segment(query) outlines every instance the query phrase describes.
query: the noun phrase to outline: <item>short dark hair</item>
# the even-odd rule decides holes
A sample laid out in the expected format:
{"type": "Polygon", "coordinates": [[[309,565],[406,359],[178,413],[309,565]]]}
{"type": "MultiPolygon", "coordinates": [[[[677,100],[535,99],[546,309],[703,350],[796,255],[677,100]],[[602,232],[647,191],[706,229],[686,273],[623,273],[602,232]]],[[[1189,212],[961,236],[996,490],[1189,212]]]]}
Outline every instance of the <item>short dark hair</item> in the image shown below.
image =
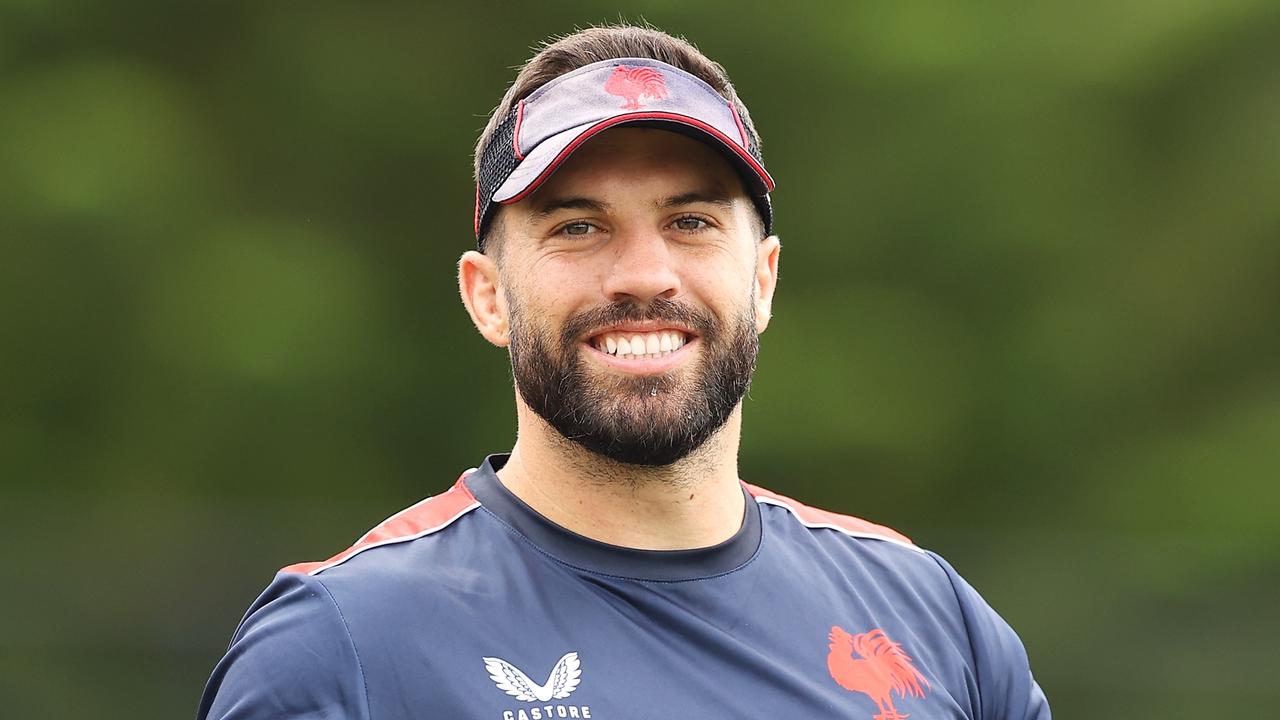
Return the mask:
{"type": "MultiPolygon", "coordinates": [[[[514,81],[491,115],[476,145],[474,157],[474,173],[478,184],[481,171],[481,159],[499,124],[519,102],[547,83],[559,76],[595,62],[630,57],[656,59],[685,71],[704,81],[734,106],[751,144],[758,148],[761,142],[747,109],[738,96],[723,67],[707,57],[685,38],[673,36],[651,26],[624,24],[588,27],[562,37],[549,39],[520,69],[514,81]]],[[[497,250],[488,241],[501,226],[499,212],[478,244],[486,251],[497,250]]],[[[761,219],[759,233],[763,235],[764,223],[761,219]]]]}

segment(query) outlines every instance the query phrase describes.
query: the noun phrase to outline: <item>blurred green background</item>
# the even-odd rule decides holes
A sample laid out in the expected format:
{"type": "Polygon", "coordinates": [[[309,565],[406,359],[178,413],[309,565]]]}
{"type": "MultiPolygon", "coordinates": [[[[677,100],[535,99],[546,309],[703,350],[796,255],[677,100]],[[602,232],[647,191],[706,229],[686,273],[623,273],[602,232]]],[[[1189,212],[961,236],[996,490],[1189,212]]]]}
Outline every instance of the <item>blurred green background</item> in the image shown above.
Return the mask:
{"type": "Polygon", "coordinates": [[[625,15],[686,35],[729,69],[764,136],[784,251],[782,285],[747,409],[742,476],[814,503],[888,523],[949,558],[1018,629],[1058,717],[1187,718],[1267,714],[1280,700],[1280,201],[1280,6],[1264,0],[1119,0],[1052,3],[647,2],[603,9],[597,3],[223,3],[0,0],[0,546],[3,550],[0,704],[7,718],[187,718],[242,612],[281,565],[331,556],[389,513],[448,486],[460,471],[514,441],[507,359],[476,336],[455,295],[454,260],[472,244],[471,146],[501,91],[541,37],[625,15]]]}

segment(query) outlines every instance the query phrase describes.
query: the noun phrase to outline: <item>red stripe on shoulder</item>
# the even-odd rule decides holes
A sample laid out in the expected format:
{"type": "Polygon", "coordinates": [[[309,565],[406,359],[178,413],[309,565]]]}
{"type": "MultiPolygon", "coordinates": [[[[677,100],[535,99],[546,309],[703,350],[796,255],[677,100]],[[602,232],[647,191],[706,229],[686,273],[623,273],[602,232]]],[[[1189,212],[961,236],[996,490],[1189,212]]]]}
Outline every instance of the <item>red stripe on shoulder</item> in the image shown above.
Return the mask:
{"type": "Polygon", "coordinates": [[[855,517],[836,513],[808,506],[793,499],[753,485],[745,484],[751,495],[759,501],[782,506],[791,512],[802,524],[812,527],[827,527],[860,536],[870,536],[914,547],[914,543],[906,536],[890,528],[855,517]]]}
{"type": "Polygon", "coordinates": [[[298,563],[282,568],[280,572],[291,573],[313,574],[337,565],[366,550],[383,545],[406,541],[442,530],[454,521],[479,505],[463,481],[465,472],[450,489],[441,494],[429,497],[393,515],[374,527],[349,548],[325,561],[298,563]]]}

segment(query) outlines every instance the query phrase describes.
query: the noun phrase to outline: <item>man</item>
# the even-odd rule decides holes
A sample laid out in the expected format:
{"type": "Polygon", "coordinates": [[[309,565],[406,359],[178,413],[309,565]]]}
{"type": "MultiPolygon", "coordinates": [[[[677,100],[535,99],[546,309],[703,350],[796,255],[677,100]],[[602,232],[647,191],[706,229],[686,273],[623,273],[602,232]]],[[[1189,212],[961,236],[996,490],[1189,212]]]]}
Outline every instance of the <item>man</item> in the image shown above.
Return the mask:
{"type": "Polygon", "coordinates": [[[515,380],[518,436],[511,454],[491,456],[447,491],[393,516],[330,561],[286,567],[248,613],[204,694],[200,718],[481,718],[500,720],[651,718],[1046,718],[1050,715],[1017,636],[946,563],[888,528],[812,508],[739,481],[736,464],[742,407],[778,277],[779,240],[771,234],[773,181],[762,164],[757,133],[722,69],[683,41],[644,27],[588,29],[548,45],[523,67],[476,149],[478,251],[464,253],[458,266],[462,301],[483,338],[509,350],[515,380]]]}

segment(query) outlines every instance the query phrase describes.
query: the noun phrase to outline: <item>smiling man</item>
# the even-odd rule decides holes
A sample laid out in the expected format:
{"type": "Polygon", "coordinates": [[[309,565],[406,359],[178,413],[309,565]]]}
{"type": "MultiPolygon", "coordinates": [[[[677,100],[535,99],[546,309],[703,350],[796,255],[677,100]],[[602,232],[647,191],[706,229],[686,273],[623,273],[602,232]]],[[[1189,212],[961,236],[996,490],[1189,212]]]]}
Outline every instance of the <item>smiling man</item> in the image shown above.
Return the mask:
{"type": "Polygon", "coordinates": [[[946,562],[888,528],[813,508],[740,481],[737,466],[742,407],[777,283],[779,254],[758,134],[722,68],[684,41],[645,27],[590,28],[549,44],[523,67],[476,146],[476,247],[458,263],[462,301],[483,338],[510,351],[519,434],[510,454],[491,456],[446,491],[393,516],[329,561],[287,566],[251,609],[205,691],[200,718],[488,718],[494,720],[649,718],[1049,718],[1018,637],[946,562]]]}

